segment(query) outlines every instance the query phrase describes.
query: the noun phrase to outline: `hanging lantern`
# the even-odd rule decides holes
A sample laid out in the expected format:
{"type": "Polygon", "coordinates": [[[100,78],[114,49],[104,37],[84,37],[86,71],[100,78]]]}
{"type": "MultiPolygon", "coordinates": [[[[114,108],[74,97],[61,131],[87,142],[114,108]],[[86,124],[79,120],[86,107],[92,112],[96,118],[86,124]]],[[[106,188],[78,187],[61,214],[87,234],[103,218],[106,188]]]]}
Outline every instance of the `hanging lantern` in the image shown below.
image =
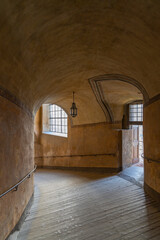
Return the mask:
{"type": "Polygon", "coordinates": [[[73,91],[73,101],[72,105],[70,109],[70,114],[72,117],[76,117],[77,115],[77,109],[76,105],[74,101],[74,94],[75,94],[73,91]]]}

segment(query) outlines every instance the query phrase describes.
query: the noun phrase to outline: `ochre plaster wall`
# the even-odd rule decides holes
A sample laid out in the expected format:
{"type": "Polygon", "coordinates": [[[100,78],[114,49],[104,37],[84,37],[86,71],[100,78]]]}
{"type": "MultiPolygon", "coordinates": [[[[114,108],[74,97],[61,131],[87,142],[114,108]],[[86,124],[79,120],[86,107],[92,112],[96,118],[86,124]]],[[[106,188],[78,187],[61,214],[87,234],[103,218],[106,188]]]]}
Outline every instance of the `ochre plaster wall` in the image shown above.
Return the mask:
{"type": "MultiPolygon", "coordinates": [[[[160,160],[160,100],[149,105],[144,108],[144,154],[145,156],[154,160],[160,160]]],[[[145,184],[146,184],[157,192],[160,193],[160,163],[152,162],[149,163],[146,159],[145,161],[144,168],[144,172],[145,180],[144,178],[145,184]]]]}
{"type": "Polygon", "coordinates": [[[42,133],[39,143],[35,142],[35,160],[38,166],[66,167],[88,167],[95,168],[93,167],[116,169],[121,167],[121,135],[119,131],[113,129],[113,125],[104,123],[75,126],[71,127],[69,120],[68,134],[68,138],[60,137],[42,133]]]}
{"type": "MultiPolygon", "coordinates": [[[[33,155],[33,121],[30,116],[17,106],[4,98],[0,97],[0,158],[0,194],[1,194],[17,183],[19,181],[29,172],[33,169],[34,164],[33,155]]],[[[4,240],[15,226],[19,220],[28,202],[32,195],[33,191],[33,177],[29,178],[19,186],[18,191],[11,192],[6,195],[0,199],[0,240],[4,240]]]]}

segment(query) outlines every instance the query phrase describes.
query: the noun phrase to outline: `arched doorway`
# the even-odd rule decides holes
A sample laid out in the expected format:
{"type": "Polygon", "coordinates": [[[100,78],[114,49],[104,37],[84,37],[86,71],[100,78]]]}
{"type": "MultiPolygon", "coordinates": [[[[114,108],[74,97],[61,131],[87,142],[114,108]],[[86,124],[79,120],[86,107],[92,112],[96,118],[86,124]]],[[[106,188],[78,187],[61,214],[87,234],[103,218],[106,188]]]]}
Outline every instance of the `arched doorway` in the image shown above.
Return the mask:
{"type": "MultiPolygon", "coordinates": [[[[136,163],[142,162],[141,154],[143,153],[143,119],[138,119],[139,114],[142,118],[143,112],[143,104],[147,104],[149,101],[149,96],[146,90],[142,84],[136,80],[130,77],[118,74],[107,74],[105,75],[97,76],[90,79],[89,78],[89,82],[95,95],[97,100],[104,112],[106,116],[106,122],[108,118],[113,128],[117,129],[117,131],[121,132],[122,142],[122,153],[120,161],[122,161],[122,169],[129,167],[136,163]],[[133,119],[131,119],[130,119],[132,115],[133,119]],[[137,120],[133,120],[136,118],[137,116],[137,120]]],[[[139,165],[144,165],[140,163],[139,165]]]]}

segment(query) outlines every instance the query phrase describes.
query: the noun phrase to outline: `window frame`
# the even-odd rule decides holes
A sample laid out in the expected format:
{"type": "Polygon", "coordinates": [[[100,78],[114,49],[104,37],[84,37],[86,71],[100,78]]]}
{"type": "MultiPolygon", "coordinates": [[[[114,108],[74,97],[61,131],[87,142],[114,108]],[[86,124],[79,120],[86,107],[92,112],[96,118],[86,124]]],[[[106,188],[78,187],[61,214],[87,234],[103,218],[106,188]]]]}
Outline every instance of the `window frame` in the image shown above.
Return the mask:
{"type": "Polygon", "coordinates": [[[68,137],[68,115],[65,110],[61,107],[55,104],[47,104],[48,106],[47,105],[48,111],[46,108],[45,112],[47,112],[47,115],[46,115],[48,119],[47,121],[48,123],[46,128],[45,126],[45,131],[42,132],[45,134],[46,134],[63,137],[68,137]]]}
{"type": "Polygon", "coordinates": [[[65,111],[59,106],[55,104],[50,104],[49,107],[49,131],[54,133],[61,134],[67,134],[68,132],[68,117],[65,111]]]}
{"type": "Polygon", "coordinates": [[[130,103],[129,106],[128,111],[129,125],[143,125],[143,103],[141,102],[132,102],[134,103],[130,103]],[[133,113],[132,116],[133,118],[134,116],[135,120],[131,119],[131,115],[129,114],[133,113]],[[132,109],[132,110],[131,112],[131,107],[134,106],[132,109]],[[140,105],[142,106],[137,106],[140,105]],[[139,111],[140,110],[142,111],[139,111]]]}

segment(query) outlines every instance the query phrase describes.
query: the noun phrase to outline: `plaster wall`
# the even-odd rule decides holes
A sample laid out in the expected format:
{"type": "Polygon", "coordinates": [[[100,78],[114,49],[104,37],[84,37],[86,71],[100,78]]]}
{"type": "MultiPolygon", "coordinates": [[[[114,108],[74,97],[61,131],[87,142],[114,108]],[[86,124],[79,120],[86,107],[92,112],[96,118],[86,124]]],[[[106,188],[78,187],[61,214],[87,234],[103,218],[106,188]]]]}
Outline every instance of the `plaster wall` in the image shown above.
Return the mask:
{"type": "MultiPolygon", "coordinates": [[[[144,108],[144,154],[145,156],[154,160],[158,160],[160,161],[160,100],[157,101],[144,108]]],[[[144,178],[145,184],[146,184],[151,188],[157,192],[160,193],[160,162],[159,163],[153,162],[149,162],[145,159],[144,170],[144,178]]],[[[159,199],[160,201],[160,196],[159,199]]]]}
{"type": "Polygon", "coordinates": [[[35,144],[35,160],[37,165],[43,167],[82,167],[93,168],[95,167],[100,168],[104,168],[117,169],[121,167],[121,160],[120,162],[121,154],[120,155],[121,147],[121,139],[120,132],[114,129],[113,130],[113,125],[105,123],[93,124],[81,125],[72,127],[69,120],[68,133],[68,138],[51,135],[42,133],[40,137],[40,144],[35,144]]]}
{"type": "MultiPolygon", "coordinates": [[[[0,195],[18,182],[33,169],[34,165],[33,152],[33,121],[30,116],[26,113],[19,107],[2,97],[0,97],[0,144],[0,195]]],[[[15,226],[19,220],[28,202],[32,195],[33,191],[33,177],[29,178],[19,186],[18,191],[13,191],[9,193],[0,199],[0,240],[4,240],[12,230],[15,226]]]]}

